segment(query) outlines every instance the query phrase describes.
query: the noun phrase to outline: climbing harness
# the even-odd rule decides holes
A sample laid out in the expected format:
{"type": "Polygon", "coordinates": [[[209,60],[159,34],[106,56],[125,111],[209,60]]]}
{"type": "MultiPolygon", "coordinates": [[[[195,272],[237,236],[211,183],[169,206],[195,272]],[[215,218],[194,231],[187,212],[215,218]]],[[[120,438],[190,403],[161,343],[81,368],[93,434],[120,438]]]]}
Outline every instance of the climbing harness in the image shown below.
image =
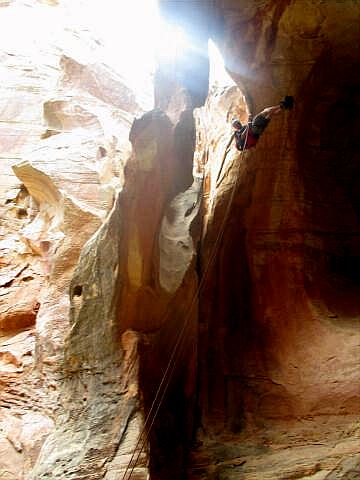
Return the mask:
{"type": "MultiPolygon", "coordinates": [[[[238,175],[232,187],[230,195],[218,234],[211,250],[208,263],[206,265],[202,276],[198,286],[191,300],[187,311],[185,315],[185,319],[174,346],[167,366],[148,413],[131,457],[121,480],[130,480],[141,454],[148,439],[150,432],[165,396],[182,351],[184,344],[186,328],[189,326],[190,316],[198,298],[204,286],[220,245],[223,236],[238,182],[238,175]]],[[[221,170],[229,150],[229,147],[234,137],[234,133],[226,148],[220,169],[221,170]]],[[[241,159],[245,151],[245,147],[241,152],[240,159],[241,159]]],[[[246,146],[247,139],[248,129],[247,129],[245,141],[246,146]]],[[[166,319],[170,313],[166,313],[164,318],[166,319]]]]}

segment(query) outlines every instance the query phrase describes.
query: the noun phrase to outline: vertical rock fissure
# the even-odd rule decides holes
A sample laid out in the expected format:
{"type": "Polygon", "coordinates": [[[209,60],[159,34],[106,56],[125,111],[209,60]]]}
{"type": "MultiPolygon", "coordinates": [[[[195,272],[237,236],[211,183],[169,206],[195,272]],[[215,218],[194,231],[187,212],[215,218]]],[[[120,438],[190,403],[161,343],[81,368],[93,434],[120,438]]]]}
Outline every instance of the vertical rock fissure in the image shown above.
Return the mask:
{"type": "MultiPolygon", "coordinates": [[[[354,479],[359,477],[359,372],[360,266],[359,49],[360,4],[355,0],[249,0],[159,1],[168,21],[182,27],[190,43],[160,66],[155,76],[155,109],[145,115],[128,85],[101,61],[93,63],[96,42],[79,32],[65,31],[71,47],[48,45],[48,33],[57,22],[64,2],[26,1],[29,31],[22,36],[3,30],[2,68],[12,70],[2,95],[1,160],[6,172],[1,177],[0,288],[1,367],[0,466],[4,479],[121,480],[137,443],[181,332],[182,340],[160,409],[146,438],[132,477],[144,480],[215,480],[309,478],[354,479]],[[223,157],[231,134],[231,117],[237,116],[244,124],[251,104],[252,114],[290,94],[295,96],[295,109],[274,117],[255,148],[240,155],[233,145],[223,157]],[[208,88],[207,38],[217,39],[232,76],[246,94],[246,102],[239,86],[208,88]],[[49,26],[45,20],[38,39],[34,17],[50,14],[49,26]],[[223,221],[233,186],[237,186],[228,219],[223,221]],[[83,54],[72,58],[79,41],[83,54]],[[37,40],[34,52],[29,41],[33,35],[37,40]],[[223,167],[218,186],[216,181],[223,158],[223,167]],[[44,66],[37,63],[45,51],[44,66]]],[[[20,3],[9,1],[0,13],[17,25],[20,3]]]]}

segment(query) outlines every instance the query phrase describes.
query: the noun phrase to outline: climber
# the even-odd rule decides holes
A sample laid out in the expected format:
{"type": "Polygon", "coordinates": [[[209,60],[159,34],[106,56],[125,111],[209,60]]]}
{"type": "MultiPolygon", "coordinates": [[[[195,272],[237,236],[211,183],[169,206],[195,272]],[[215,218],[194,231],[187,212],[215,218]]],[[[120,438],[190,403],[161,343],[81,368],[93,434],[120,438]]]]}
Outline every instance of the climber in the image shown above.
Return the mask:
{"type": "Polygon", "coordinates": [[[241,151],[254,147],[257,143],[261,135],[264,131],[269,123],[272,116],[281,112],[281,110],[289,110],[293,108],[294,100],[292,96],[286,96],[283,101],[282,101],[277,105],[266,108],[254,117],[254,119],[249,121],[247,125],[242,125],[238,119],[233,119],[232,124],[234,131],[234,135],[237,149],[241,151]]]}

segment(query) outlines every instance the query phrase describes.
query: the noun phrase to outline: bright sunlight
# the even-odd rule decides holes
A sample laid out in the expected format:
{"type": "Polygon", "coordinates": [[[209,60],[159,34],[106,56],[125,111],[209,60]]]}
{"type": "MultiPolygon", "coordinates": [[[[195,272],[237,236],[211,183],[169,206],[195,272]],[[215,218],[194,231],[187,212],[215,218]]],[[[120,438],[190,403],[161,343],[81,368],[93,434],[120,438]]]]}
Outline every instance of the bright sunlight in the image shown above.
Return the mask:
{"type": "MultiPolygon", "coordinates": [[[[104,63],[117,72],[134,92],[140,105],[145,110],[153,109],[153,79],[157,61],[174,62],[187,45],[186,35],[181,28],[167,23],[161,19],[158,9],[157,0],[59,0],[55,7],[44,1],[36,5],[26,0],[19,0],[8,9],[0,9],[0,41],[4,49],[9,45],[15,54],[26,55],[31,52],[31,58],[44,62],[43,54],[51,48],[73,58],[80,63],[104,63]]],[[[216,83],[220,86],[229,85],[233,83],[225,70],[221,56],[214,43],[209,41],[210,65],[210,85],[216,83]]]]}

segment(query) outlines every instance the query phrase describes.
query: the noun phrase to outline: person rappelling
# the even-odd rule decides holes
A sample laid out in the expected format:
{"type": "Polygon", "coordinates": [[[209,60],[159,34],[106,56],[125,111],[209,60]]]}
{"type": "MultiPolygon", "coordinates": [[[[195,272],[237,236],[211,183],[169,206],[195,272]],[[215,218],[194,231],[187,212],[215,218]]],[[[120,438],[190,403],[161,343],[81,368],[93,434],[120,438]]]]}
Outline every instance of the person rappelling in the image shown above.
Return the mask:
{"type": "Polygon", "coordinates": [[[256,145],[260,137],[268,125],[272,117],[273,116],[279,113],[283,110],[289,110],[293,108],[294,100],[292,96],[287,96],[277,105],[271,106],[266,108],[256,115],[253,120],[250,119],[246,125],[242,125],[238,119],[232,119],[232,126],[234,129],[234,136],[237,149],[241,151],[249,149],[256,145]]]}
{"type": "Polygon", "coordinates": [[[216,185],[218,186],[221,179],[224,164],[234,138],[235,138],[235,144],[237,149],[243,152],[255,146],[257,143],[261,135],[268,125],[272,117],[273,116],[279,113],[283,110],[289,110],[293,108],[294,102],[294,98],[291,96],[286,96],[278,105],[267,107],[255,116],[253,120],[249,117],[249,121],[246,125],[242,125],[238,119],[232,119],[232,126],[234,131],[226,147],[218,173],[216,181],[216,185]]]}

